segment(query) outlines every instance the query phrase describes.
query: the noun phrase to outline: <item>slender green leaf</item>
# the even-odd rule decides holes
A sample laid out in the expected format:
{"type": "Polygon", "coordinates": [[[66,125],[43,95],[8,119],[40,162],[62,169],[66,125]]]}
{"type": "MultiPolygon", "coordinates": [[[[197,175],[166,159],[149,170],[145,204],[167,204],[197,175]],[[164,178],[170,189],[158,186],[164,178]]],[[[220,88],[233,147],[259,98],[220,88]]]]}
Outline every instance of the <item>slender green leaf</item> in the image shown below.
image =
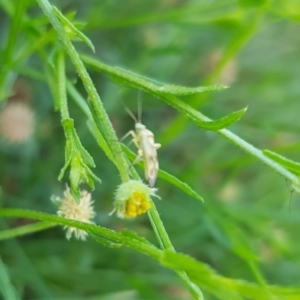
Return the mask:
{"type": "Polygon", "coordinates": [[[157,95],[157,97],[162,99],[182,113],[199,127],[206,130],[217,131],[228,127],[239,120],[243,116],[247,109],[247,108],[237,111],[231,113],[217,120],[213,121],[207,118],[199,112],[197,111],[187,104],[174,97],[170,95],[166,96],[161,95],[157,95]]]}
{"type": "Polygon", "coordinates": [[[77,149],[79,150],[83,160],[87,165],[91,167],[95,167],[94,159],[93,158],[83,146],[78,136],[75,128],[73,126],[72,130],[73,134],[73,139],[75,143],[77,149]]]}
{"type": "Polygon", "coordinates": [[[194,87],[186,87],[174,85],[166,84],[162,85],[157,88],[159,92],[178,96],[184,96],[209,92],[220,91],[226,89],[227,87],[223,85],[217,85],[194,87]]]}
{"type": "Polygon", "coordinates": [[[16,209],[0,209],[0,216],[5,217],[20,217],[39,220],[42,221],[54,223],[58,225],[68,226],[77,228],[102,237],[106,239],[117,243],[121,243],[131,248],[141,252],[156,259],[160,256],[160,250],[153,245],[148,243],[144,243],[139,240],[126,237],[125,238],[122,234],[107,228],[99,226],[89,223],[81,222],[73,219],[69,219],[58,216],[30,210],[16,209]]]}
{"type": "Polygon", "coordinates": [[[57,17],[58,17],[63,24],[68,27],[68,31],[69,29],[73,35],[74,34],[84,42],[87,46],[91,48],[93,52],[95,52],[95,48],[93,44],[90,39],[75,27],[55,6],[52,6],[52,9],[57,17]]]}
{"type": "Polygon", "coordinates": [[[202,202],[204,202],[203,198],[186,183],[180,180],[176,177],[161,169],[158,172],[158,177],[171,184],[177,187],[187,194],[188,195],[202,202]]]}
{"type": "Polygon", "coordinates": [[[90,187],[93,186],[92,190],[93,188],[94,190],[94,181],[96,181],[100,183],[102,182],[101,179],[96,176],[88,166],[84,163],[83,162],[83,166],[84,166],[88,176],[87,177],[87,182],[90,187]]]}
{"type": "Polygon", "coordinates": [[[61,181],[67,169],[71,162],[73,154],[72,153],[72,149],[71,142],[67,140],[66,142],[65,151],[65,162],[62,168],[61,169],[60,174],[59,172],[58,180],[61,181]]]}
{"type": "Polygon", "coordinates": [[[175,86],[159,84],[153,80],[141,76],[117,67],[113,67],[87,56],[82,55],[82,60],[93,68],[108,75],[112,78],[117,79],[119,83],[125,84],[137,88],[141,89],[159,98],[176,109],[181,112],[199,127],[208,130],[216,131],[227,127],[240,119],[245,112],[246,108],[232,113],[218,120],[213,121],[203,115],[184,102],[173,96],[171,92],[183,95],[184,90],[186,94],[197,93],[201,93],[205,91],[219,90],[224,88],[224,86],[212,86],[195,88],[175,87],[175,86]],[[163,86],[167,87],[165,91],[163,86]]]}

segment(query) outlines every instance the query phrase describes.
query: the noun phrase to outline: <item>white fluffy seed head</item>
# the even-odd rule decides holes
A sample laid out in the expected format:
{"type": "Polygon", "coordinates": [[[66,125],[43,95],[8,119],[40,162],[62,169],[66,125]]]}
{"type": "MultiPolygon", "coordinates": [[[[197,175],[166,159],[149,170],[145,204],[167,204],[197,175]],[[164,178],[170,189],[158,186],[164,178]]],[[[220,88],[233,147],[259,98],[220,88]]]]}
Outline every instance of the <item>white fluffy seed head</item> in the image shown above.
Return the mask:
{"type": "MultiPolygon", "coordinates": [[[[79,203],[76,202],[70,192],[69,188],[67,188],[64,193],[64,198],[54,198],[54,202],[58,204],[59,208],[57,212],[58,215],[66,218],[88,223],[92,223],[92,219],[94,218],[95,214],[93,206],[93,202],[91,198],[91,194],[86,191],[81,191],[81,195],[79,203]]],[[[79,240],[86,240],[87,235],[88,235],[86,231],[78,229],[74,227],[65,226],[67,239],[70,239],[73,233],[75,237],[79,240]]]]}

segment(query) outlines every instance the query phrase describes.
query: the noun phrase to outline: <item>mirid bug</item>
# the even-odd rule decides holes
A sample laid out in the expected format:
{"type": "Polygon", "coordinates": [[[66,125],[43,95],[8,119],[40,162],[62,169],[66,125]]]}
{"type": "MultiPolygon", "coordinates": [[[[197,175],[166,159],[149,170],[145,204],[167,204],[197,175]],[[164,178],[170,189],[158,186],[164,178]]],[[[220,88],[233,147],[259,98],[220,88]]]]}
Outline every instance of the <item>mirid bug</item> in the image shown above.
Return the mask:
{"type": "Polygon", "coordinates": [[[123,138],[123,139],[130,135],[132,136],[132,140],[138,150],[138,154],[133,163],[134,164],[138,163],[142,158],[144,161],[144,167],[145,177],[148,182],[150,187],[153,187],[155,183],[159,166],[157,158],[157,152],[156,150],[160,148],[162,144],[155,143],[154,139],[154,135],[151,131],[146,128],[146,126],[141,123],[141,109],[140,102],[138,102],[138,119],[134,116],[132,112],[126,107],[125,109],[135,122],[135,131],[131,130],[123,138]]]}

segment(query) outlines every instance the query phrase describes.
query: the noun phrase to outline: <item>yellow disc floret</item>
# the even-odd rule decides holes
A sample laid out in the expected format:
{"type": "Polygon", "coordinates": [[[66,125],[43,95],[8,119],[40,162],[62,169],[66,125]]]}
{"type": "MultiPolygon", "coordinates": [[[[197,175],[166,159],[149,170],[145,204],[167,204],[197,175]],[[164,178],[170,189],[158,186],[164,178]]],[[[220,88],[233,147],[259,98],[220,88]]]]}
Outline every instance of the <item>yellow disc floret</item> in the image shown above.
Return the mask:
{"type": "Polygon", "coordinates": [[[124,213],[123,213],[125,218],[133,218],[140,214],[142,214],[146,212],[147,210],[151,208],[151,202],[146,198],[145,194],[143,194],[139,192],[134,192],[132,195],[131,199],[126,200],[126,204],[124,213]]]}
{"type": "Polygon", "coordinates": [[[123,218],[133,218],[148,211],[151,207],[151,200],[150,196],[159,197],[155,193],[157,189],[151,188],[140,181],[135,180],[131,180],[124,183],[119,186],[115,194],[114,211],[112,212],[116,211],[118,217],[123,218]]]}

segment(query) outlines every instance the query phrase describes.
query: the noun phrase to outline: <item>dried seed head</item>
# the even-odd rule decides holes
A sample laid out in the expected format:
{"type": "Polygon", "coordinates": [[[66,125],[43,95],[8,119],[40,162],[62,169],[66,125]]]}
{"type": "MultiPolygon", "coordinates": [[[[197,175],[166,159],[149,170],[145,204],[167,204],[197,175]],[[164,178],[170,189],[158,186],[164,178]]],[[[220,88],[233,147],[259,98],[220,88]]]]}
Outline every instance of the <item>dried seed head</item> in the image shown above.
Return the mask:
{"type": "Polygon", "coordinates": [[[29,139],[32,135],[34,131],[34,116],[33,112],[28,105],[17,102],[8,103],[4,109],[0,113],[0,134],[2,138],[9,142],[14,143],[21,143],[29,139]]]}
{"type": "Polygon", "coordinates": [[[156,195],[156,188],[151,188],[140,181],[134,180],[129,180],[129,181],[121,184],[117,189],[115,194],[114,209],[111,214],[116,211],[117,216],[121,218],[133,218],[148,211],[151,207],[151,200],[149,196],[160,197],[156,195]]]}
{"type": "MultiPolygon", "coordinates": [[[[64,196],[62,199],[57,197],[53,200],[57,205],[58,203],[59,209],[57,212],[58,215],[66,218],[88,223],[92,223],[91,219],[94,219],[95,213],[93,207],[93,202],[91,199],[91,194],[86,191],[81,191],[80,193],[81,195],[79,203],[77,203],[72,196],[68,187],[64,192],[64,196]]],[[[79,240],[86,240],[87,235],[88,235],[86,231],[79,229],[73,227],[65,226],[67,239],[70,239],[73,233],[75,237],[79,240]]]]}

